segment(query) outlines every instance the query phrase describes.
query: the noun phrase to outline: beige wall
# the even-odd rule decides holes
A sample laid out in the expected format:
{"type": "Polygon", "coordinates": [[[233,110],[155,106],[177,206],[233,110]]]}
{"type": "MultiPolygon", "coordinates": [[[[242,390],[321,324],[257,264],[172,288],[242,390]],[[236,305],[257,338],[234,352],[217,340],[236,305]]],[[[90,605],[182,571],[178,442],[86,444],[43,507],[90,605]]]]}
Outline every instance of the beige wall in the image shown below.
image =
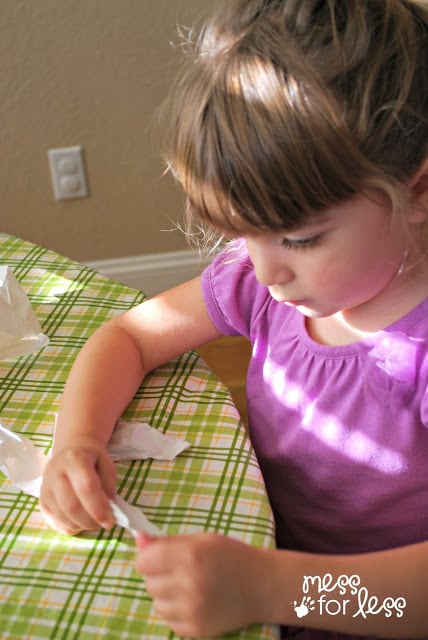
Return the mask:
{"type": "Polygon", "coordinates": [[[189,25],[206,15],[213,0],[0,0],[0,148],[1,230],[47,246],[78,260],[84,261],[184,249],[185,242],[180,232],[161,231],[171,228],[182,212],[182,195],[170,177],[162,177],[163,168],[159,153],[158,136],[153,115],[166,94],[175,70],[177,54],[169,42],[178,42],[177,25],[189,25]],[[90,192],[89,198],[54,201],[47,157],[48,148],[83,145],[90,192]]]}

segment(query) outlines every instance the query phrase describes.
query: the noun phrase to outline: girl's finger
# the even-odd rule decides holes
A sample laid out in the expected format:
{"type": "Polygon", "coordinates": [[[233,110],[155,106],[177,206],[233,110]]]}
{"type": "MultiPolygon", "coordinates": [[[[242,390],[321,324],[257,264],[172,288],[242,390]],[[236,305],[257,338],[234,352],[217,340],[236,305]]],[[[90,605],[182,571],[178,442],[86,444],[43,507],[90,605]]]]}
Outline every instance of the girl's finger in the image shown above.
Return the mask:
{"type": "Polygon", "coordinates": [[[156,538],[147,534],[143,532],[139,532],[135,539],[136,541],[137,549],[142,550],[147,547],[147,545],[156,540],[156,538]]]}
{"type": "Polygon", "coordinates": [[[40,505],[40,510],[42,514],[44,519],[49,526],[51,528],[59,533],[67,535],[76,535],[80,533],[84,530],[83,528],[78,526],[63,514],[59,514],[59,512],[55,518],[47,508],[40,505]]]}

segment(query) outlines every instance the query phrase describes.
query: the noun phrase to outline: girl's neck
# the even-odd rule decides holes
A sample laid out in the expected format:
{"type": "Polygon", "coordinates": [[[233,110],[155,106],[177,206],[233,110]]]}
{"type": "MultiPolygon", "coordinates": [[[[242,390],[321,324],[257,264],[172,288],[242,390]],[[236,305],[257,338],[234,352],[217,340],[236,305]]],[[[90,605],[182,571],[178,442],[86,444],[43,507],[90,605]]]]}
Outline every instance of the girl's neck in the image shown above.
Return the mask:
{"type": "Polygon", "coordinates": [[[332,346],[338,346],[350,344],[357,342],[372,334],[384,329],[403,317],[428,297],[428,264],[424,261],[412,266],[402,266],[394,279],[383,292],[374,298],[359,306],[343,310],[329,317],[317,318],[306,318],[306,324],[307,330],[312,339],[321,344],[332,346]]]}

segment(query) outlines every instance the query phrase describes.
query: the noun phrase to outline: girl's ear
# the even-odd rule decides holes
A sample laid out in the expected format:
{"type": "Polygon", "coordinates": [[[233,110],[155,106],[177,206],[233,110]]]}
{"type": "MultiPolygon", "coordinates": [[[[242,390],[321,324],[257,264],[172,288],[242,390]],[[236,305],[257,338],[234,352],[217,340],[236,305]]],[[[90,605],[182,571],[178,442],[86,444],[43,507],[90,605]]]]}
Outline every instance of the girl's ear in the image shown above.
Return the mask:
{"type": "Polygon", "coordinates": [[[408,220],[411,223],[419,223],[428,219],[428,156],[421,165],[416,173],[409,182],[409,186],[412,194],[411,205],[408,220]]]}

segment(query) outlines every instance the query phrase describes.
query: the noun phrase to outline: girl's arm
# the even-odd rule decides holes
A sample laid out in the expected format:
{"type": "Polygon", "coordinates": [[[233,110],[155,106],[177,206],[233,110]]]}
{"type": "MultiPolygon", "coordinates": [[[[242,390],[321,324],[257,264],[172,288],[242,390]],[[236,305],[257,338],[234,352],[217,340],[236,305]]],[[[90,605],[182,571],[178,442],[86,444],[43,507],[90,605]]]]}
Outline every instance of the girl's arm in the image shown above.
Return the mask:
{"type": "Polygon", "coordinates": [[[100,525],[109,526],[114,524],[108,498],[115,495],[114,466],[106,450],[114,425],[135,394],[143,378],[149,371],[188,350],[219,336],[207,313],[202,295],[200,277],[146,301],[112,320],[94,333],[76,359],[64,389],[54,441],[52,458],[45,471],[41,493],[41,507],[53,527],[70,533],[100,525]]]}
{"type": "Polygon", "coordinates": [[[428,579],[428,542],[385,551],[353,555],[323,555],[281,550],[260,549],[223,536],[203,533],[198,535],[150,539],[141,534],[137,540],[139,548],[136,563],[137,570],[145,576],[147,592],[153,597],[155,609],[176,633],[188,637],[212,637],[256,623],[272,623],[295,627],[304,627],[370,637],[411,639],[428,637],[427,607],[428,579]]]}

